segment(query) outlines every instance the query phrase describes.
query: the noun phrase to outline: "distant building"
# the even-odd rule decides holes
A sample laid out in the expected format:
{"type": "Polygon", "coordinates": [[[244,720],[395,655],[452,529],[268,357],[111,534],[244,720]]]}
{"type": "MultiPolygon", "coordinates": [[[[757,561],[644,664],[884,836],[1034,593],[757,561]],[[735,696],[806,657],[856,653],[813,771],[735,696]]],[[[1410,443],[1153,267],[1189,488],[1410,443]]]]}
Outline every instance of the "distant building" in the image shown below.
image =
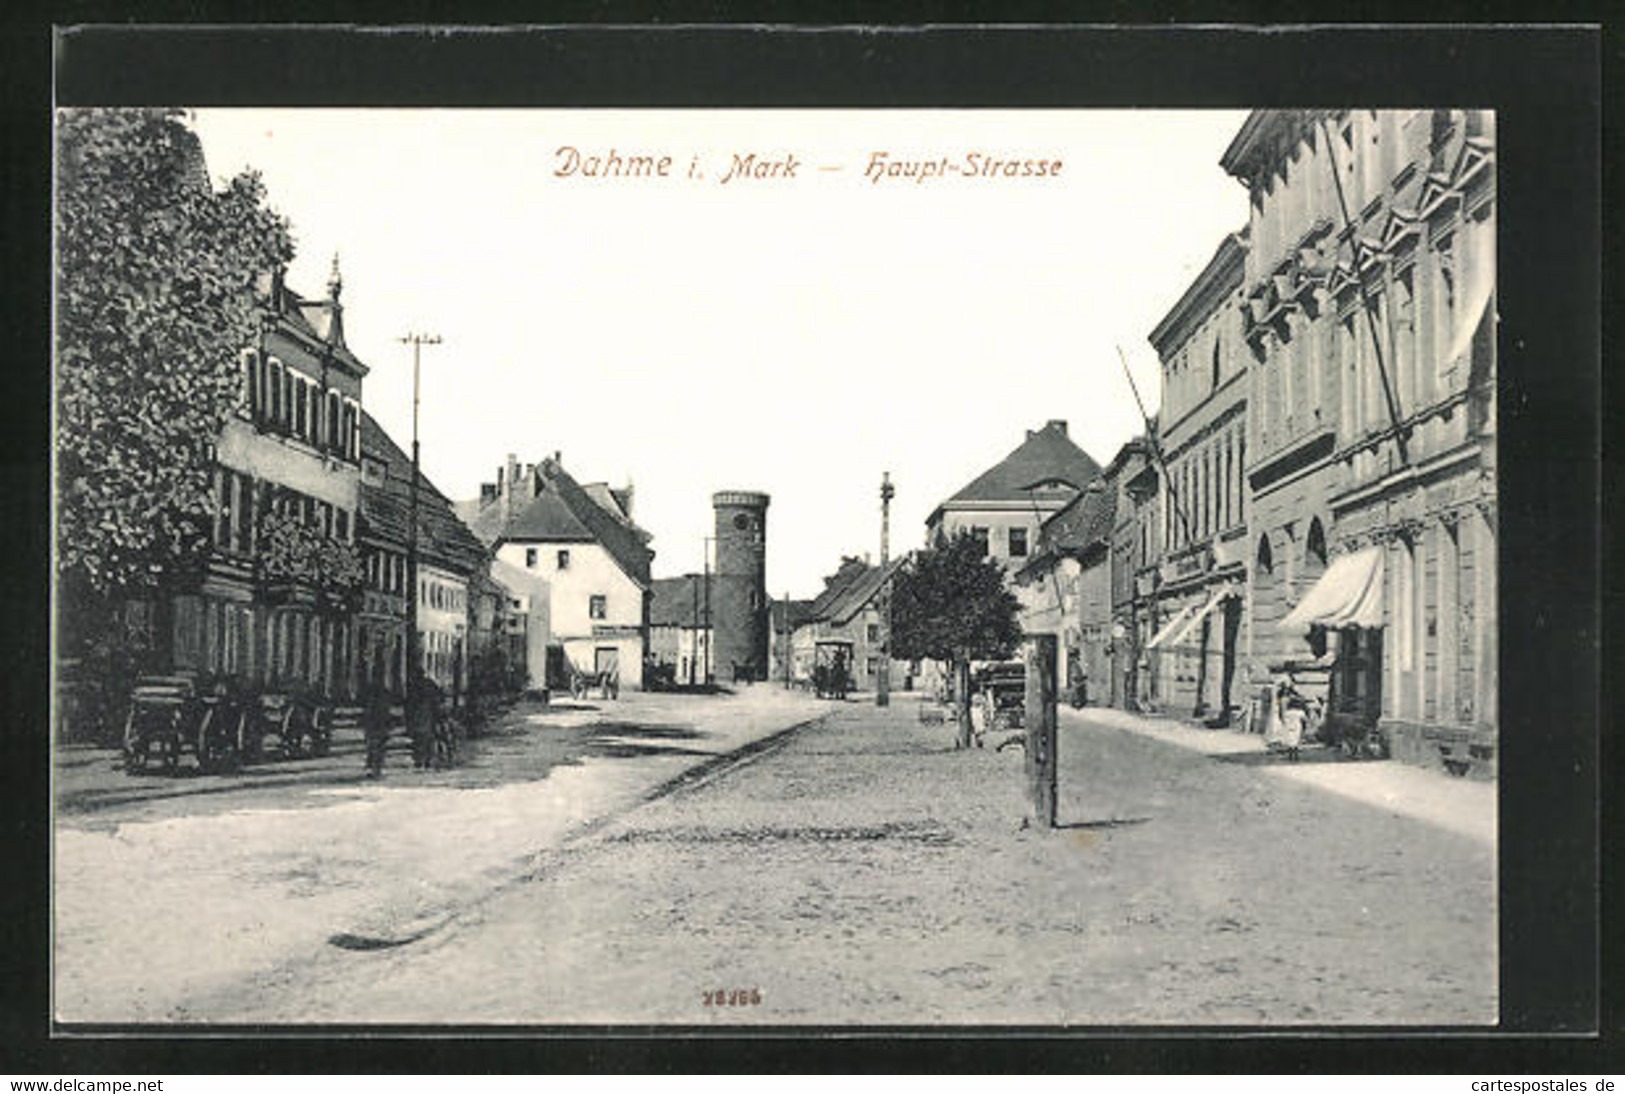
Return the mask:
{"type": "Polygon", "coordinates": [[[686,686],[702,685],[715,680],[715,659],[711,631],[706,621],[708,606],[715,591],[714,586],[709,591],[701,574],[688,574],[675,578],[655,579],[652,583],[650,615],[650,658],[653,663],[669,668],[676,684],[686,686]]]}
{"type": "Polygon", "coordinates": [[[623,686],[642,687],[644,661],[649,652],[650,568],[654,552],[647,546],[651,537],[631,520],[632,490],[616,491],[597,483],[585,488],[565,470],[557,453],[538,464],[521,466],[511,454],[493,484],[482,485],[480,498],[460,505],[476,535],[495,550],[498,559],[548,581],[553,651],[550,657],[547,686],[557,686],[566,672],[594,675],[616,673],[623,686]]]}
{"type": "Polygon", "coordinates": [[[1245,672],[1243,620],[1248,566],[1246,465],[1249,353],[1244,337],[1242,286],[1247,248],[1245,231],[1226,236],[1209,262],[1149,335],[1161,363],[1162,397],[1157,438],[1167,479],[1161,495],[1159,575],[1155,592],[1160,626],[1148,643],[1154,690],[1160,706],[1170,712],[1229,723],[1233,706],[1244,701],[1237,665],[1245,672]]]}
{"type": "Polygon", "coordinates": [[[547,658],[551,638],[549,585],[545,578],[510,564],[498,558],[492,558],[487,584],[500,591],[506,601],[506,605],[491,605],[489,619],[482,616],[471,620],[471,628],[475,634],[486,632],[502,651],[505,659],[523,687],[539,691],[548,689],[547,658]]]}
{"type": "Polygon", "coordinates": [[[1057,638],[1059,680],[1068,691],[1076,689],[1095,703],[1109,702],[1111,691],[1110,649],[1112,616],[1111,547],[1116,498],[1104,475],[1091,481],[1083,492],[1041,526],[1036,552],[1016,574],[1015,592],[1022,609],[1021,623],[1024,634],[1049,634],[1057,638]]]}
{"type": "MultiPolygon", "coordinates": [[[[384,659],[383,674],[387,686],[398,691],[405,684],[407,557],[409,547],[412,467],[411,459],[369,414],[361,414],[362,516],[359,538],[368,583],[360,629],[363,674],[369,673],[380,658],[384,659]]],[[[451,503],[420,471],[418,478],[418,594],[417,617],[420,662],[425,674],[451,695],[465,690],[468,682],[470,585],[489,568],[489,553],[454,512],[451,503]]]]}
{"type": "Polygon", "coordinates": [[[791,682],[794,678],[793,639],[794,633],[809,617],[812,600],[777,599],[770,602],[769,623],[769,640],[771,663],[769,678],[774,681],[791,682]]]}
{"type": "MultiPolygon", "coordinates": [[[[890,561],[884,570],[862,559],[846,556],[835,574],[826,579],[826,589],[808,606],[804,620],[794,631],[791,640],[792,671],[796,681],[810,682],[817,664],[832,665],[838,660],[847,666],[854,689],[867,690],[873,687],[879,671],[882,641],[879,595],[885,582],[906,562],[906,555],[890,561]]],[[[913,674],[908,663],[893,661],[891,679],[904,691],[912,687],[913,674]]]]}
{"type": "MultiPolygon", "coordinates": [[[[1162,551],[1162,477],[1153,453],[1151,437],[1141,436],[1124,443],[1105,470],[1106,489],[1114,495],[1111,541],[1111,588],[1112,622],[1110,703],[1125,709],[1144,709],[1154,702],[1154,679],[1150,671],[1149,643],[1161,626],[1157,597],[1162,551]]],[[[1156,421],[1150,423],[1154,437],[1156,421]]]]}
{"type": "Polygon", "coordinates": [[[1017,570],[1032,556],[1041,523],[1073,500],[1101,471],[1096,461],[1069,439],[1066,421],[1051,420],[1038,430],[1029,430],[1022,444],[935,508],[927,520],[928,543],[941,535],[950,537],[964,531],[984,542],[986,553],[1017,570]]]}

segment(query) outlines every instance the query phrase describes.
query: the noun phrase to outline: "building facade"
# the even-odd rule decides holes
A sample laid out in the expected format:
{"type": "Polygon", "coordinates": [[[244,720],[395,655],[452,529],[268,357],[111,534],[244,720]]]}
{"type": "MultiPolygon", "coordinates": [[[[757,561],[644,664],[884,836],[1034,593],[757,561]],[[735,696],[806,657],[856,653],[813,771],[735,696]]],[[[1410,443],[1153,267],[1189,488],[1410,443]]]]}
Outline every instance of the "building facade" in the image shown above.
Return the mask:
{"type": "MultiPolygon", "coordinates": [[[[398,694],[408,680],[409,650],[407,635],[413,470],[410,458],[370,414],[361,413],[361,518],[358,537],[362,548],[366,590],[358,624],[358,677],[379,678],[390,691],[398,694]]],[[[459,703],[469,684],[472,587],[489,571],[490,554],[456,515],[446,497],[419,471],[417,481],[417,630],[419,663],[423,673],[459,703]]]]}
{"type": "Polygon", "coordinates": [[[965,532],[984,542],[987,554],[1005,564],[1012,572],[1023,567],[1034,552],[1041,524],[1073,500],[1101,472],[1098,464],[1069,438],[1067,422],[1053,419],[1037,430],[1028,430],[1024,442],[1005,457],[936,507],[927,519],[927,542],[965,532]]]}
{"type": "Polygon", "coordinates": [[[1155,422],[1151,434],[1126,441],[1104,471],[1105,489],[1114,495],[1110,558],[1111,640],[1110,644],[1111,686],[1108,696],[1111,705],[1132,710],[1150,709],[1156,697],[1148,650],[1149,641],[1161,627],[1157,596],[1162,552],[1163,507],[1160,475],[1152,450],[1155,422]]]}
{"type": "Polygon", "coordinates": [[[1252,667],[1255,677],[1316,671],[1325,678],[1333,725],[1354,733],[1375,730],[1400,758],[1429,764],[1448,757],[1493,773],[1496,735],[1496,626],[1494,117],[1490,112],[1453,110],[1268,111],[1251,114],[1220,162],[1249,189],[1251,210],[1244,333],[1252,356],[1247,474],[1253,498],[1250,526],[1252,667]]]}
{"type": "Polygon", "coordinates": [[[1143,561],[1159,566],[1155,589],[1158,629],[1147,641],[1151,688],[1161,709],[1226,725],[1243,696],[1247,559],[1247,493],[1243,475],[1247,457],[1248,351],[1243,335],[1243,283],[1247,245],[1245,232],[1230,234],[1149,337],[1161,363],[1162,400],[1158,416],[1159,469],[1166,479],[1159,495],[1159,553],[1143,561]]]}
{"type": "Polygon", "coordinates": [[[273,688],[306,688],[330,695],[354,694],[355,625],[361,592],[360,556],[355,544],[360,478],[359,422],[364,365],[347,349],[343,334],[340,280],[336,263],[325,300],[307,300],[288,290],[278,274],[261,280],[262,327],[259,344],[242,353],[242,387],[235,414],[228,419],[216,444],[214,546],[196,586],[170,599],[171,659],[177,669],[224,675],[273,688]]]}
{"type": "Polygon", "coordinates": [[[1116,492],[1109,489],[1105,473],[1041,527],[1037,552],[1024,568],[1017,570],[1015,592],[1022,609],[1022,629],[1025,634],[1048,634],[1057,637],[1059,679],[1068,693],[1083,701],[1105,702],[1110,693],[1110,657],[1112,616],[1111,541],[1115,516],[1116,492]]]}
{"type": "Polygon", "coordinates": [[[540,463],[522,465],[510,454],[495,483],[482,486],[480,499],[460,505],[477,537],[491,546],[499,560],[548,582],[551,639],[557,652],[550,655],[549,680],[555,671],[596,677],[613,673],[624,687],[642,687],[644,663],[649,654],[649,618],[651,590],[649,535],[631,521],[631,492],[584,487],[564,469],[558,453],[540,463]]]}
{"type": "Polygon", "coordinates": [[[650,661],[669,672],[674,683],[680,686],[700,686],[715,682],[716,661],[711,629],[707,621],[715,589],[714,577],[707,583],[707,575],[689,574],[674,578],[653,580],[650,614],[650,661]]]}
{"type": "MultiPolygon", "coordinates": [[[[884,569],[857,557],[845,557],[835,574],[826,579],[826,587],[807,609],[805,619],[790,636],[793,681],[804,685],[812,682],[817,665],[831,666],[838,661],[846,666],[854,690],[870,690],[875,688],[884,651],[880,594],[885,583],[907,561],[905,556],[890,560],[884,569]]],[[[909,691],[914,685],[913,665],[893,659],[890,679],[896,690],[909,691]]]]}

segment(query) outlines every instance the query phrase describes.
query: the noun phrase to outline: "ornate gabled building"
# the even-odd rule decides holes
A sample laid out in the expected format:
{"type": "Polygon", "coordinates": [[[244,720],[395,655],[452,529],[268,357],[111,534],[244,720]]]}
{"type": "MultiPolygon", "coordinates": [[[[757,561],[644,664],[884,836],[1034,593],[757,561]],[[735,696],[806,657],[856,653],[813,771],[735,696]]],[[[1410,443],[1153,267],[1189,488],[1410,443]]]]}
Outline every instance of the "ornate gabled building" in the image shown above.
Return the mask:
{"type": "Polygon", "coordinates": [[[336,258],[325,299],[306,299],[286,288],[280,273],[263,277],[259,286],[262,323],[258,344],[243,351],[241,397],[216,442],[215,511],[212,554],[195,590],[175,596],[171,605],[174,667],[221,674],[272,687],[307,687],[331,694],[348,694],[355,687],[355,618],[362,576],[355,541],[359,500],[361,386],[367,370],[344,343],[340,280],[336,258]]]}
{"type": "Polygon", "coordinates": [[[1375,730],[1402,759],[1493,771],[1496,736],[1494,406],[1494,121],[1490,112],[1454,110],[1263,110],[1250,114],[1220,163],[1249,189],[1251,245],[1246,262],[1244,335],[1251,354],[1247,475],[1253,499],[1250,525],[1252,670],[1259,681],[1287,671],[1328,695],[1334,727],[1357,735],[1375,730]]]}

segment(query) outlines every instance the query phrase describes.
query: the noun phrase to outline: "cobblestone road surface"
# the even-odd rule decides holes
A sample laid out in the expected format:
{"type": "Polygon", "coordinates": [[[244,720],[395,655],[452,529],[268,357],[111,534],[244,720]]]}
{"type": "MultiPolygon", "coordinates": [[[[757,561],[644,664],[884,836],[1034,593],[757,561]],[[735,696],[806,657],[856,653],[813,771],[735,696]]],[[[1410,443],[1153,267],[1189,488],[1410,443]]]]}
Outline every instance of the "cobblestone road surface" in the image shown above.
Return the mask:
{"type": "MultiPolygon", "coordinates": [[[[535,877],[475,906],[420,941],[391,951],[327,953],[194,1002],[191,1017],[232,1021],[770,1024],[1490,1024],[1497,1016],[1494,822],[1437,823],[1397,800],[1326,789],[1335,765],[1310,780],[1269,761],[1241,745],[1215,756],[1086,713],[1063,718],[1060,831],[1021,831],[1020,750],[953,752],[947,726],[922,724],[910,699],[883,713],[852,703],[748,764],[634,810],[609,826],[539,857],[535,877]]],[[[1413,795],[1452,785],[1443,775],[1394,783],[1413,795]]],[[[1370,779],[1362,764],[1345,764],[1349,780],[1370,779]]]]}

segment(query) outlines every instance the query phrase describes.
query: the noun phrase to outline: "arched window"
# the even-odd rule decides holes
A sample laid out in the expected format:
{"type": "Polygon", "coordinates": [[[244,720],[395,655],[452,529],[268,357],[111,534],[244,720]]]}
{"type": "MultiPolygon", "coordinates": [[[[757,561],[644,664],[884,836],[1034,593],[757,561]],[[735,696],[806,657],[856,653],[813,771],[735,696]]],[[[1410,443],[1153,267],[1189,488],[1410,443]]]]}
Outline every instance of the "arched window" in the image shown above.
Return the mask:
{"type": "Polygon", "coordinates": [[[1221,375],[1221,357],[1222,333],[1216,329],[1211,354],[1211,378],[1210,383],[1212,388],[1216,389],[1220,383],[1221,375]]]}

